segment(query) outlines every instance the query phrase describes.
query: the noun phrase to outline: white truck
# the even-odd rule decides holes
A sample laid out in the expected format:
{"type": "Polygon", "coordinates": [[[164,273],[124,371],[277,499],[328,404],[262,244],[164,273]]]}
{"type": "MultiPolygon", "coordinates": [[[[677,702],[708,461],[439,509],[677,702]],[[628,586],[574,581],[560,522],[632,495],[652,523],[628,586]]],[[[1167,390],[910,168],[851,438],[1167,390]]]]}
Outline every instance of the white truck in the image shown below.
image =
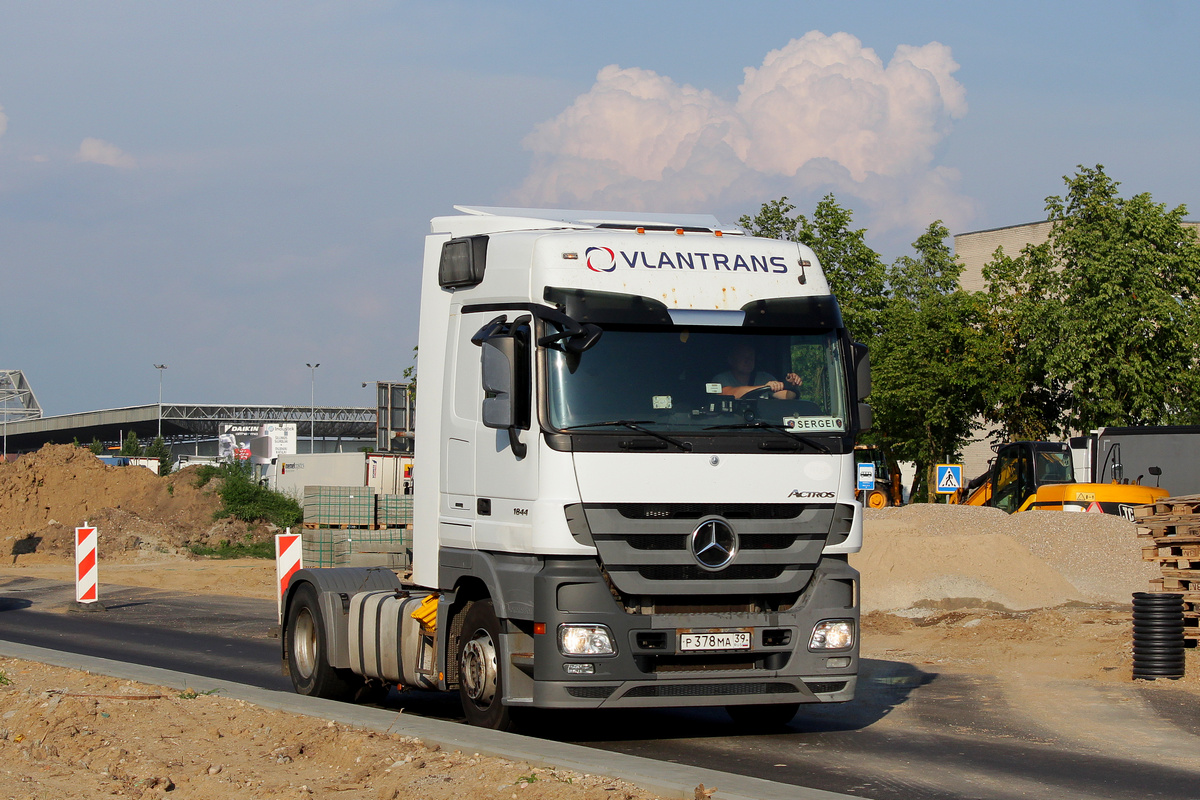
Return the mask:
{"type": "Polygon", "coordinates": [[[859,577],[846,558],[862,546],[862,507],[855,499],[855,433],[870,426],[867,348],[851,341],[815,255],[801,244],[748,237],[708,216],[455,207],[461,214],[433,219],[423,263],[415,440],[413,561],[410,580],[382,568],[304,569],[294,574],[283,600],[284,666],[300,694],[345,698],[390,685],[458,692],[469,723],[508,730],[522,710],[723,705],[736,722],[768,726],[788,722],[802,704],[850,701],[858,669],[859,577]]]}

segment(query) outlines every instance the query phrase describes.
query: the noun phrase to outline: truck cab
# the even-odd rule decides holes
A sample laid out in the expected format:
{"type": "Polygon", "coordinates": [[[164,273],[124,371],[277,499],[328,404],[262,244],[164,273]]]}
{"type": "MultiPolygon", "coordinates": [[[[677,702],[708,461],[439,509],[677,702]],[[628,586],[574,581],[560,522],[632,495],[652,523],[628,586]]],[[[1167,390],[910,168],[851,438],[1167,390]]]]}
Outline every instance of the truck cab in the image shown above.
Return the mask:
{"type": "Polygon", "coordinates": [[[862,506],[855,500],[854,447],[856,433],[869,425],[869,368],[865,348],[851,341],[814,254],[800,244],[747,237],[707,216],[602,213],[459,207],[460,215],[435,218],[427,241],[422,290],[415,434],[413,569],[408,582],[346,570],[302,570],[293,581],[313,586],[324,649],[307,656],[369,679],[459,691],[470,723],[507,729],[520,709],[720,705],[737,720],[770,725],[791,719],[801,703],[841,702],[853,698],[858,664],[858,575],[846,559],[862,545],[862,506]],[[424,668],[377,669],[348,651],[364,650],[358,628],[412,627],[410,596],[436,605],[436,615],[416,633],[430,643],[413,649],[424,668]],[[372,593],[399,598],[394,610],[353,612],[356,597],[372,593]]]}

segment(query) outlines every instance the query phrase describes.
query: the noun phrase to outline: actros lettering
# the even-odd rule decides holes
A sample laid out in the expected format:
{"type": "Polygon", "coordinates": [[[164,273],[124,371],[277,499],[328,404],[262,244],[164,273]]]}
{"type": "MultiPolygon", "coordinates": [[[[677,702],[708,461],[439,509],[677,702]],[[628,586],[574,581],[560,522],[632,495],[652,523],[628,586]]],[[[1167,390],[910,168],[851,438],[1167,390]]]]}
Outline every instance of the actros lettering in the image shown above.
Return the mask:
{"type": "Polygon", "coordinates": [[[792,497],[814,499],[831,499],[835,497],[835,493],[831,491],[802,491],[794,489],[789,493],[788,497],[792,497]]]}

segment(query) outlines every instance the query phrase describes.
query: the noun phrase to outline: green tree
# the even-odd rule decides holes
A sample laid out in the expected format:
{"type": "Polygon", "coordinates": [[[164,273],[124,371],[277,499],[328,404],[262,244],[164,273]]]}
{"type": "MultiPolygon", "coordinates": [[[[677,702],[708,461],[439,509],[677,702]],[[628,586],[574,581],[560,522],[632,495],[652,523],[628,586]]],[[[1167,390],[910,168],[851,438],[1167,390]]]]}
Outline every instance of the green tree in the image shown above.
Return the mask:
{"type": "Polygon", "coordinates": [[[1064,434],[1063,417],[1070,393],[1066,383],[1049,372],[1049,359],[1057,341],[1055,317],[1047,313],[1046,298],[1056,277],[1050,262],[1048,247],[1028,246],[1014,259],[998,249],[983,270],[989,300],[986,325],[992,349],[989,360],[995,370],[987,387],[988,406],[984,418],[995,427],[997,441],[1042,440],[1064,434]]]}
{"type": "Polygon", "coordinates": [[[799,241],[798,236],[800,225],[799,217],[788,216],[797,208],[784,196],[777,200],[764,202],[756,216],[742,215],[739,220],[739,225],[753,236],[786,241],[799,241]]]}
{"type": "Polygon", "coordinates": [[[1059,336],[1049,361],[1049,370],[1071,384],[1072,394],[1066,422],[1074,429],[1085,430],[1104,425],[1144,425],[1186,423],[1197,420],[1192,399],[1200,385],[1195,367],[1200,344],[1197,296],[1200,291],[1200,251],[1194,231],[1182,225],[1187,209],[1182,205],[1170,211],[1143,192],[1126,201],[1119,196],[1116,183],[1098,167],[1081,168],[1074,178],[1066,178],[1067,196],[1047,198],[1048,218],[1055,224],[1048,248],[1059,277],[1050,300],[1059,336]]]}
{"type": "Polygon", "coordinates": [[[130,431],[123,442],[119,454],[123,456],[142,456],[142,451],[138,437],[134,431],[130,431]]]}
{"type": "Polygon", "coordinates": [[[1053,227],[1048,241],[1011,259],[999,253],[984,271],[992,298],[990,320],[1003,345],[997,355],[1004,377],[997,381],[989,418],[997,421],[1009,436],[1034,438],[1109,425],[1188,424],[1200,420],[1200,412],[1192,400],[1200,386],[1200,302],[1200,250],[1194,230],[1183,225],[1185,206],[1169,210],[1144,193],[1123,200],[1114,182],[1099,164],[1093,168],[1080,166],[1076,175],[1064,177],[1067,193],[1046,199],[1047,216],[1053,227]]]}
{"type": "Polygon", "coordinates": [[[418,346],[414,345],[412,349],[412,355],[413,363],[403,369],[402,378],[409,383],[409,397],[411,403],[415,400],[417,373],[418,346]]]}
{"type": "Polygon", "coordinates": [[[170,474],[173,464],[172,454],[170,448],[161,436],[156,436],[146,448],[145,453],[147,457],[157,458],[159,463],[159,476],[165,476],[170,474]]]}
{"type": "Polygon", "coordinates": [[[887,272],[892,294],[883,315],[879,346],[872,360],[873,378],[872,405],[879,434],[898,459],[914,461],[917,468],[912,491],[913,498],[929,497],[936,463],[957,459],[963,447],[970,442],[976,426],[975,419],[987,406],[985,392],[992,374],[989,358],[993,345],[986,326],[987,303],[981,294],[962,291],[957,284],[962,269],[945,242],[950,232],[937,220],[914,243],[915,256],[901,256],[887,272]]]}
{"type": "Polygon", "coordinates": [[[95,437],[89,447],[90,452],[96,455],[102,455],[104,452],[104,444],[99,439],[95,437]]]}

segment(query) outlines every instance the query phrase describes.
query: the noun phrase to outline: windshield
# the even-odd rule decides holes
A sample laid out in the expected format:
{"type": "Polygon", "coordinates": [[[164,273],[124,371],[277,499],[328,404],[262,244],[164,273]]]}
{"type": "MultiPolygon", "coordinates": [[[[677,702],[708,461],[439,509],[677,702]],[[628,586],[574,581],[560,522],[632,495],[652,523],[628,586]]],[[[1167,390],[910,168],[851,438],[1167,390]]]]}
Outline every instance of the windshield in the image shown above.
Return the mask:
{"type": "Polygon", "coordinates": [[[1038,484],[1053,483],[1073,483],[1074,479],[1071,455],[1069,451],[1053,452],[1043,452],[1036,453],[1035,459],[1038,484]]]}
{"type": "Polygon", "coordinates": [[[660,432],[724,432],[768,426],[807,435],[845,433],[850,425],[841,344],[833,331],[807,334],[728,328],[661,329],[607,326],[597,345],[577,356],[550,347],[546,351],[549,425],[557,429],[604,430],[605,424],[634,424],[660,432]]]}

